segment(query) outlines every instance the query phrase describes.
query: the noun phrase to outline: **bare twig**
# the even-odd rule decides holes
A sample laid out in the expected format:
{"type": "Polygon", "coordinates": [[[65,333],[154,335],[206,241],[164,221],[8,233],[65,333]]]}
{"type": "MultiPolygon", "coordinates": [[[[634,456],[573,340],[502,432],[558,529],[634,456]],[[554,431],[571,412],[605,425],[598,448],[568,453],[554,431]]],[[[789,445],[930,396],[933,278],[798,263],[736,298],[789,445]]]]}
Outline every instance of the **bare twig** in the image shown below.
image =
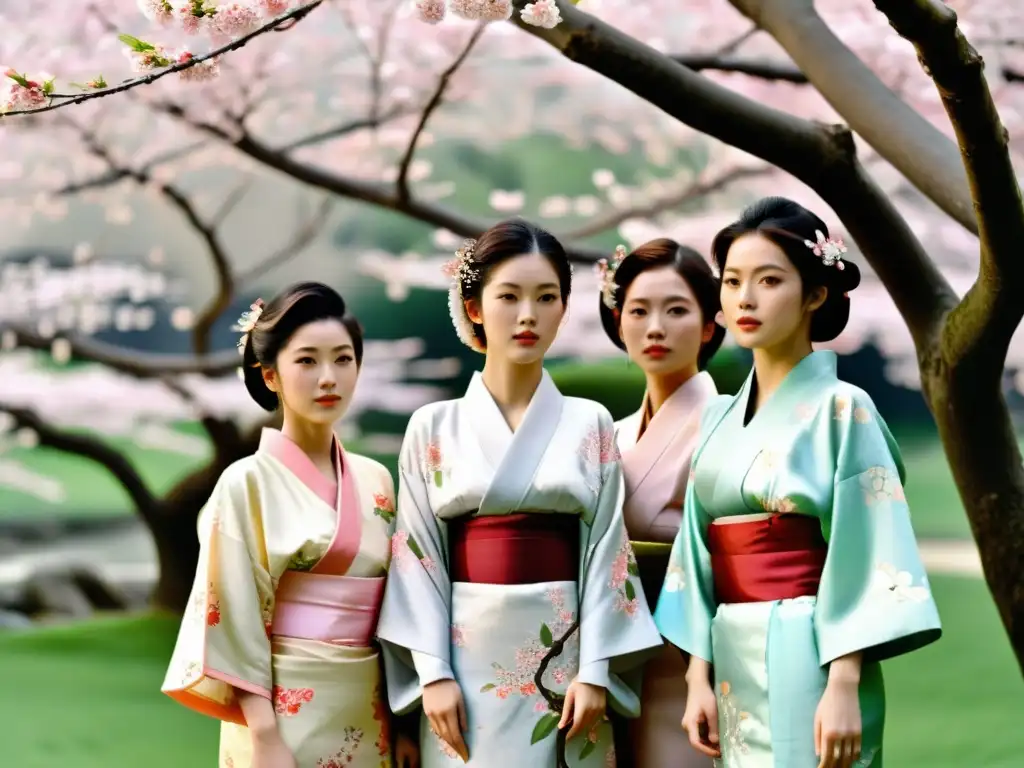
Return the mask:
{"type": "Polygon", "coordinates": [[[441,105],[446,90],[452,77],[468,57],[473,48],[482,35],[486,28],[487,24],[479,23],[460,53],[445,71],[441,74],[434,92],[424,108],[419,121],[411,137],[406,150],[399,164],[396,182],[397,196],[400,201],[410,201],[410,191],[408,183],[408,174],[420,137],[434,111],[441,105]]]}
{"type": "Polygon", "coordinates": [[[160,512],[161,502],[149,489],[142,477],[123,454],[96,438],[61,430],[47,423],[33,410],[0,403],[0,411],[8,413],[18,427],[31,429],[37,436],[40,445],[83,457],[95,462],[106,468],[119,482],[128,494],[135,508],[144,519],[154,519],[160,512]]]}
{"type": "Polygon", "coordinates": [[[118,85],[77,94],[57,93],[50,95],[47,106],[32,109],[16,110],[0,113],[0,117],[42,113],[127,91],[141,86],[148,85],[170,74],[180,72],[243,47],[254,39],[269,32],[289,29],[323,3],[325,0],[314,0],[289,11],[230,43],[215,49],[203,55],[194,57],[185,62],[176,63],[163,69],[123,81],[118,85]]]}
{"type": "Polygon", "coordinates": [[[596,217],[580,227],[560,236],[566,240],[584,239],[617,227],[626,221],[635,218],[650,218],[670,209],[675,208],[722,190],[730,184],[739,180],[763,175],[774,170],[772,166],[737,168],[731,169],[714,178],[706,180],[696,180],[681,190],[641,206],[611,211],[604,216],[596,217]]]}
{"type": "Polygon", "coordinates": [[[406,106],[401,107],[394,107],[378,117],[367,117],[350,120],[320,131],[315,132],[280,146],[274,150],[285,154],[302,148],[349,135],[365,129],[375,129],[394,119],[405,117],[415,114],[416,110],[406,106]]]}
{"type": "Polygon", "coordinates": [[[248,270],[236,276],[236,281],[239,286],[251,283],[258,279],[273,269],[293,258],[308,246],[322,230],[328,219],[334,207],[334,200],[329,196],[325,196],[321,201],[317,211],[296,232],[292,239],[286,244],[248,270]]]}

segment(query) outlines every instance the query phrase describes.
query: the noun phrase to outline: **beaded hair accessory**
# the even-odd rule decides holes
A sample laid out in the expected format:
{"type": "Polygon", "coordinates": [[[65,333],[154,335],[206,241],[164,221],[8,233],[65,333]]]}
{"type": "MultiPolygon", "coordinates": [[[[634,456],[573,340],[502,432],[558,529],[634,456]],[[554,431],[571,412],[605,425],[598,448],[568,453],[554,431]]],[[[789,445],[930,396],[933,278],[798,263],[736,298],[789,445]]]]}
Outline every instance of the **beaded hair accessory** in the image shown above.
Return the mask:
{"type": "Polygon", "coordinates": [[[239,319],[231,329],[241,333],[237,346],[239,353],[244,355],[244,348],[250,333],[255,327],[257,322],[261,316],[265,305],[262,299],[257,299],[250,307],[248,311],[242,313],[239,319]]]}
{"type": "Polygon", "coordinates": [[[826,238],[821,230],[815,230],[816,242],[804,240],[804,245],[811,249],[813,253],[821,259],[824,266],[829,267],[834,266],[841,271],[845,269],[845,264],[842,260],[842,254],[846,253],[848,250],[841,238],[826,238]]]}
{"type": "Polygon", "coordinates": [[[616,299],[616,291],[615,274],[627,254],[625,245],[618,245],[615,250],[615,254],[610,263],[607,259],[600,259],[595,265],[595,270],[599,277],[602,300],[606,307],[613,311],[617,310],[616,299]]]}
{"type": "Polygon", "coordinates": [[[465,345],[478,352],[485,352],[484,346],[475,335],[474,326],[466,311],[462,288],[464,283],[473,281],[479,278],[479,270],[475,268],[472,260],[477,241],[473,239],[463,240],[462,247],[456,252],[454,257],[443,265],[442,270],[451,282],[448,297],[450,315],[458,337],[465,345]]]}

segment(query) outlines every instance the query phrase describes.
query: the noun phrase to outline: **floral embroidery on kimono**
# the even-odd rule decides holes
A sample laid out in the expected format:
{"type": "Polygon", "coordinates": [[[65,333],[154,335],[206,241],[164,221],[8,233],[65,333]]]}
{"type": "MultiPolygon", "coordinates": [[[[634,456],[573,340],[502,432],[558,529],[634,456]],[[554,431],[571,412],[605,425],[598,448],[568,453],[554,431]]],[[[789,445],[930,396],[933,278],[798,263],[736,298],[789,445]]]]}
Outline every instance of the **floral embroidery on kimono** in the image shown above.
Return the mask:
{"type": "Polygon", "coordinates": [[[287,716],[296,716],[304,704],[313,700],[315,694],[312,688],[284,688],[280,686],[273,686],[273,700],[275,711],[278,715],[287,716]]]}
{"type": "Polygon", "coordinates": [[[617,592],[615,603],[615,610],[626,613],[630,617],[635,615],[638,605],[637,594],[630,577],[639,577],[639,569],[634,551],[625,528],[623,528],[621,541],[615,559],[613,563],[609,587],[617,592]]]}
{"type": "Polygon", "coordinates": [[[338,750],[327,758],[322,758],[317,761],[317,768],[346,768],[353,760],[365,733],[362,730],[348,725],[342,733],[342,743],[338,750]]]}

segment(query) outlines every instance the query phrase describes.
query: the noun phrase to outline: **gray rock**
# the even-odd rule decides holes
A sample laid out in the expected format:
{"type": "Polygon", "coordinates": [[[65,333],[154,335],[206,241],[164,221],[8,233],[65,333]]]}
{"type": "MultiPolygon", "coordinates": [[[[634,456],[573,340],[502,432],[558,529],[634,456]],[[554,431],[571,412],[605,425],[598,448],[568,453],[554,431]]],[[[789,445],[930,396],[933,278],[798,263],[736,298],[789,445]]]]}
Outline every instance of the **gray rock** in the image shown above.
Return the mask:
{"type": "Polygon", "coordinates": [[[32,621],[25,615],[12,611],[0,610],[0,632],[6,631],[30,629],[34,626],[32,621]]]}

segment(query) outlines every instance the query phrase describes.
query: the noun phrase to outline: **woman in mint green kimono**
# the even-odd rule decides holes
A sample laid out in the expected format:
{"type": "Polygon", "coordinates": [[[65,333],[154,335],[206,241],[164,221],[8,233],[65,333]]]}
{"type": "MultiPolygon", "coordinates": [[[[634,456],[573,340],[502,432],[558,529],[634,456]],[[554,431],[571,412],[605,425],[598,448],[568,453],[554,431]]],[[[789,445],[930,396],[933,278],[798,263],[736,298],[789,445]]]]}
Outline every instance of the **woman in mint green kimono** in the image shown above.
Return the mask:
{"type": "Polygon", "coordinates": [[[720,759],[721,768],[881,768],[885,696],[879,662],[932,643],[942,631],[913,533],[903,489],[904,470],[898,447],[867,393],[838,379],[833,351],[812,351],[812,342],[833,340],[849,320],[849,294],[860,282],[858,267],[842,258],[846,250],[818,217],[792,201],[769,197],[753,205],[716,237],[711,253],[722,278],[721,300],[727,327],[754,356],[754,368],[737,396],[717,396],[705,409],[684,505],[684,520],[671,552],[669,572],[654,615],[662,635],[691,656],[684,725],[695,748],[720,759]]]}

